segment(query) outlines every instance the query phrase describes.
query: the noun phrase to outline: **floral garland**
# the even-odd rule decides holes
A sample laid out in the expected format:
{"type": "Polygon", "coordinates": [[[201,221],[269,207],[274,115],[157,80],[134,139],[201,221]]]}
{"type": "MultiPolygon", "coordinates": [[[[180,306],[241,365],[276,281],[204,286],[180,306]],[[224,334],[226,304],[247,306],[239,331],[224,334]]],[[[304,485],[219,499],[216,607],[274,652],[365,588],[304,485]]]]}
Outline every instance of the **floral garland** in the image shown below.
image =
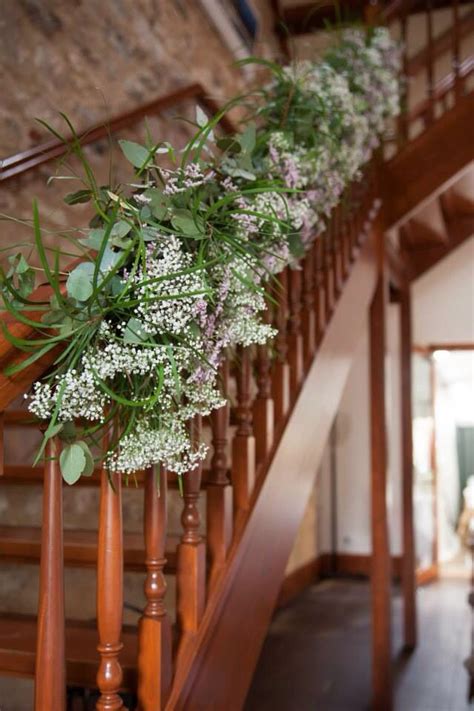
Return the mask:
{"type": "Polygon", "coordinates": [[[217,376],[225,348],[265,343],[276,334],[263,318],[266,285],[287,265],[293,266],[318,233],[349,182],[357,178],[379,142],[386,120],[399,112],[399,50],[385,29],[345,30],[322,61],[298,63],[285,68],[271,64],[272,79],[255,100],[244,132],[218,139],[213,132],[222,114],[209,120],[198,110],[198,129],[178,161],[170,144],[120,142],[123,153],[136,170],[132,184],[106,188],[98,186],[76,136],[72,147],[84,166],[83,187],[66,199],[70,203],[91,201],[96,213],[88,228],[80,232],[81,262],[63,278],[57,258],[52,266],[43,243],[38,211],[35,205],[33,219],[36,249],[53,292],[49,303],[39,304],[29,299],[35,285],[35,271],[21,254],[11,256],[9,273],[1,273],[4,307],[20,321],[35,328],[39,338],[25,341],[4,330],[11,343],[30,354],[6,370],[11,375],[60,345],[64,347],[48,374],[33,386],[28,405],[31,414],[48,423],[39,457],[47,441],[57,434],[64,442],[59,462],[65,480],[70,484],[93,473],[95,447],[106,430],[109,440],[103,459],[110,470],[129,475],[160,462],[179,475],[193,469],[206,456],[206,446],[191,440],[187,424],[195,415],[206,415],[223,404],[217,376]],[[40,323],[27,317],[30,309],[44,310],[40,323]],[[160,166],[162,153],[174,167],[160,166]]]}

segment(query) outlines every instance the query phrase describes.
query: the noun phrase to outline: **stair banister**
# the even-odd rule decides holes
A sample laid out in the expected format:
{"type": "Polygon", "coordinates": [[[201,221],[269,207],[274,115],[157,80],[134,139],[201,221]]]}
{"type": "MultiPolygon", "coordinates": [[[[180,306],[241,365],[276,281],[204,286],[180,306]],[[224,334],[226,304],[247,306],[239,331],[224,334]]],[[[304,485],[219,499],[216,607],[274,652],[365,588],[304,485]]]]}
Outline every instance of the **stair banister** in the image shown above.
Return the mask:
{"type": "Polygon", "coordinates": [[[163,708],[169,694],[172,678],[172,652],[171,623],[165,606],[166,582],[164,574],[167,525],[167,473],[164,467],[155,467],[147,470],[145,474],[144,509],[145,566],[146,572],[144,590],[147,603],[139,623],[138,656],[138,689],[139,711],[159,711],[163,708]]]}
{"type": "Polygon", "coordinates": [[[41,549],[36,657],[35,676],[35,711],[66,710],[65,628],[63,541],[63,513],[62,480],[58,459],[60,448],[58,439],[54,437],[48,440],[45,452],[41,549]]]}
{"type": "MultiPolygon", "coordinates": [[[[227,451],[229,443],[229,402],[213,411],[210,416],[212,435],[212,458],[208,484],[206,492],[207,506],[206,512],[207,544],[210,568],[209,575],[209,591],[213,588],[214,584],[225,563],[232,537],[233,521],[233,496],[229,474],[229,465],[227,451]]],[[[227,356],[220,368],[220,388],[224,397],[228,396],[229,362],[227,356]]]]}

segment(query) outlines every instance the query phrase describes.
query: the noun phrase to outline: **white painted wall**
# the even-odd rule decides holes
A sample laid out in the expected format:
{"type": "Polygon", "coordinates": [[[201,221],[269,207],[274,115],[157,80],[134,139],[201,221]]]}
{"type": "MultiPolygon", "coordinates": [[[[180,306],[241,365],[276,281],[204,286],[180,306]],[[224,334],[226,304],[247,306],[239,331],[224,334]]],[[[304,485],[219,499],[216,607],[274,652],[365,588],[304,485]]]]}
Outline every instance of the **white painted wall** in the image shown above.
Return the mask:
{"type": "Polygon", "coordinates": [[[414,283],[412,290],[413,310],[413,330],[414,342],[420,345],[443,342],[474,342],[474,238],[471,238],[414,283]]]}
{"type": "MultiPolygon", "coordinates": [[[[369,365],[368,332],[360,342],[344,393],[338,417],[337,479],[338,517],[338,551],[349,553],[369,553],[371,544],[370,533],[370,465],[369,392],[368,371],[369,365]]],[[[419,344],[457,342],[474,342],[474,239],[471,239],[416,282],[412,287],[413,327],[414,343],[419,344]]],[[[400,415],[399,346],[399,317],[397,305],[390,305],[387,317],[387,431],[389,456],[387,478],[387,496],[391,550],[394,555],[401,553],[401,438],[400,415]]]]}

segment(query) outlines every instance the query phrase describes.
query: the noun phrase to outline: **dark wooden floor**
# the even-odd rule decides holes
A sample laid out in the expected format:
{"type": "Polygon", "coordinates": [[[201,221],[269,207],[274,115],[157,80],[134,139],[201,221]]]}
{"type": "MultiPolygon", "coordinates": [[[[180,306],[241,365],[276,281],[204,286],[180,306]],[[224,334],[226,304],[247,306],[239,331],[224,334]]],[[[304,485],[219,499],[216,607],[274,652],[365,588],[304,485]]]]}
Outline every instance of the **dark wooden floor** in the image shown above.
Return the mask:
{"type": "MultiPolygon", "coordinates": [[[[277,613],[268,634],[244,711],[365,711],[370,708],[370,638],[369,587],[366,582],[350,580],[322,582],[307,590],[286,608],[277,613]]],[[[467,675],[462,662],[469,655],[470,635],[470,617],[467,602],[467,583],[445,580],[418,590],[418,598],[420,642],[416,651],[408,657],[400,656],[401,638],[401,600],[394,591],[393,620],[394,663],[396,679],[396,711],[465,711],[470,708],[466,701],[467,675]]]]}

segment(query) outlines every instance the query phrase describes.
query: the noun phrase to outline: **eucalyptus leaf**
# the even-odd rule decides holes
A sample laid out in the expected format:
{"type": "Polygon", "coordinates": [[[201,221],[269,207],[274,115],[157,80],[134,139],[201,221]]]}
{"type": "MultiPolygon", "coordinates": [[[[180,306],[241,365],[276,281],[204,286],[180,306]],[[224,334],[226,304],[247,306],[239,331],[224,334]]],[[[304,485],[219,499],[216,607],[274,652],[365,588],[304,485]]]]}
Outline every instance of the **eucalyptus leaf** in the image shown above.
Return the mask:
{"type": "Polygon", "coordinates": [[[85,441],[80,440],[75,443],[83,450],[85,457],[86,463],[85,461],[85,466],[82,472],[82,476],[88,477],[93,475],[94,469],[94,459],[89,447],[85,441]]]}
{"type": "Polygon", "coordinates": [[[96,251],[99,251],[103,241],[105,233],[105,228],[95,228],[90,231],[88,237],[80,239],[79,242],[83,245],[88,247],[96,251]]]}
{"type": "Polygon", "coordinates": [[[247,152],[247,153],[251,153],[255,147],[256,143],[256,125],[252,121],[247,127],[244,132],[240,135],[238,139],[243,150],[247,152]]]}
{"type": "Polygon", "coordinates": [[[68,295],[80,301],[86,301],[93,294],[93,278],[95,266],[92,262],[84,262],[80,264],[70,273],[66,282],[66,286],[68,295]]]}
{"type": "Polygon", "coordinates": [[[128,222],[124,220],[120,220],[114,224],[111,230],[110,234],[112,238],[122,238],[126,236],[132,230],[132,225],[128,222]]]}
{"type": "Polygon", "coordinates": [[[86,468],[86,456],[82,447],[77,442],[64,447],[60,455],[60,467],[63,478],[69,485],[74,484],[80,477],[86,468]]]}
{"type": "Polygon", "coordinates": [[[172,226],[184,234],[192,237],[203,236],[190,211],[182,209],[176,209],[171,219],[172,226]]]}
{"type": "Polygon", "coordinates": [[[147,340],[149,337],[142,324],[140,320],[134,317],[130,318],[124,331],[123,337],[124,343],[133,343],[135,344],[142,343],[147,340]]]}
{"type": "Polygon", "coordinates": [[[120,148],[127,159],[135,168],[141,168],[147,164],[151,158],[149,150],[143,146],[135,142],[126,140],[119,140],[120,148]]]}

